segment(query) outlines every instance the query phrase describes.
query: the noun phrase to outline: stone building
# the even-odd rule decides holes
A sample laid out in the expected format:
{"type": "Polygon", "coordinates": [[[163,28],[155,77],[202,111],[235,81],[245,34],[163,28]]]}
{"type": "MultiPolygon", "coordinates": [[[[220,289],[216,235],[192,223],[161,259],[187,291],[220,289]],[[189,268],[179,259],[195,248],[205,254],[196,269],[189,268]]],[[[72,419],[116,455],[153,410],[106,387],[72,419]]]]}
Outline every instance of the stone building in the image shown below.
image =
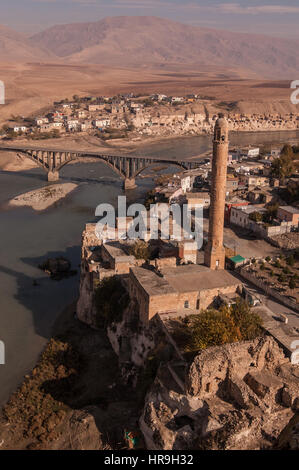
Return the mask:
{"type": "Polygon", "coordinates": [[[145,324],[149,322],[156,314],[173,317],[182,316],[199,313],[200,310],[208,308],[220,294],[233,294],[237,292],[238,288],[242,283],[227,271],[214,271],[202,265],[184,265],[186,266],[166,267],[159,273],[153,269],[149,269],[142,267],[134,267],[130,269],[129,282],[129,293],[131,299],[136,299],[139,307],[139,316],[141,321],[145,324]]]}

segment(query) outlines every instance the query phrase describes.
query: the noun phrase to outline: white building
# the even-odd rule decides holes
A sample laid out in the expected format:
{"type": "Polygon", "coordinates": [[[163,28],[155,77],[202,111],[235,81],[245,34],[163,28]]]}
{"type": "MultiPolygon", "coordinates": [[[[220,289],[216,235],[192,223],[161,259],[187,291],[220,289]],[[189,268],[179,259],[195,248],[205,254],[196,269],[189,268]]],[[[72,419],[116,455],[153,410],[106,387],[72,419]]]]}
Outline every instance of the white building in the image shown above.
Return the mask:
{"type": "Polygon", "coordinates": [[[92,121],[92,125],[97,128],[102,128],[109,127],[111,122],[112,121],[108,118],[101,118],[92,121]]]}
{"type": "Polygon", "coordinates": [[[251,205],[247,206],[238,206],[236,207],[232,206],[231,208],[230,223],[247,229],[252,229],[255,222],[250,219],[250,215],[254,213],[255,212],[264,213],[267,211],[260,205],[251,205]]]}

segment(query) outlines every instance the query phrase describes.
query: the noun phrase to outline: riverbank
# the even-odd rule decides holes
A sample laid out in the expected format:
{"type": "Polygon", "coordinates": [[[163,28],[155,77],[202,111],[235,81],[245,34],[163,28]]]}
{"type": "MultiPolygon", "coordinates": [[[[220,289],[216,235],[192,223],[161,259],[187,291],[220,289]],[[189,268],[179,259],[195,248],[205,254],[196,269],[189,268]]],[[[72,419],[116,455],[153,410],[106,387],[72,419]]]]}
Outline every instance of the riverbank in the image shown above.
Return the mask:
{"type": "Polygon", "coordinates": [[[17,196],[9,201],[8,206],[12,207],[21,206],[28,206],[37,211],[42,211],[50,207],[65,197],[70,193],[76,189],[78,185],[73,183],[66,183],[60,184],[50,185],[46,187],[36,190],[28,192],[19,196],[17,196]]]}
{"type": "Polygon", "coordinates": [[[31,170],[29,169],[36,168],[37,165],[34,162],[27,158],[23,158],[19,156],[14,152],[0,152],[0,170],[5,171],[13,172],[31,170]]]}
{"type": "Polygon", "coordinates": [[[144,393],[123,384],[119,373],[118,360],[103,329],[95,330],[78,321],[73,315],[77,304],[73,303],[65,309],[55,323],[52,336],[31,373],[27,375],[18,390],[13,394],[5,407],[0,422],[0,450],[46,449],[51,450],[102,450],[107,449],[120,450],[128,448],[124,439],[125,432],[134,430],[143,406],[144,393]]]}

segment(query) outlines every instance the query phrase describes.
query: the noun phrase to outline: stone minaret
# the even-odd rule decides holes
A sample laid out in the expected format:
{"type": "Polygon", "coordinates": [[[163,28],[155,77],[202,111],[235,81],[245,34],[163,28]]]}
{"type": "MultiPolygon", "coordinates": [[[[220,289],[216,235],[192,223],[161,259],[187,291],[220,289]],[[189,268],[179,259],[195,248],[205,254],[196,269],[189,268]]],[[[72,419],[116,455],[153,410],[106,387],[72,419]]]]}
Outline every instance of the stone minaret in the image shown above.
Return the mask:
{"type": "Polygon", "coordinates": [[[212,174],[211,193],[210,215],[209,220],[209,230],[208,243],[205,250],[205,264],[213,270],[220,269],[224,269],[225,263],[225,250],[223,244],[224,216],[225,204],[227,171],[228,151],[229,144],[228,137],[228,124],[223,114],[220,114],[215,125],[213,147],[212,174]]]}

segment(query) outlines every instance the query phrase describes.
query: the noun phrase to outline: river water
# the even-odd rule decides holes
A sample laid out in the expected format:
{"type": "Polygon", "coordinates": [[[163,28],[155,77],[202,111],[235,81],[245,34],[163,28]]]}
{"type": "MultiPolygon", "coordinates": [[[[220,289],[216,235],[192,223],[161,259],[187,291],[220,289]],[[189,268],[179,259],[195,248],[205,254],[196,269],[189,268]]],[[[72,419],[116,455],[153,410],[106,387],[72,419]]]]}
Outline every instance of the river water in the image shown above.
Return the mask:
{"type": "MultiPolygon", "coordinates": [[[[123,194],[122,184],[110,168],[100,163],[81,163],[74,165],[67,165],[61,172],[61,182],[74,182],[79,184],[77,189],[54,207],[42,213],[38,213],[29,208],[6,209],[5,203],[15,196],[47,185],[44,172],[40,169],[33,169],[22,172],[0,172],[0,338],[5,344],[6,358],[5,365],[0,365],[0,405],[4,403],[22,380],[23,376],[32,369],[42,349],[51,335],[52,326],[59,313],[68,305],[75,300],[78,293],[81,235],[86,223],[94,220],[95,207],[104,201],[117,205],[117,196],[123,194]],[[50,280],[37,266],[45,258],[62,255],[71,260],[73,268],[78,270],[77,276],[58,282],[50,280]],[[33,285],[36,280],[39,286],[33,285]]],[[[139,147],[138,152],[144,155],[178,159],[198,155],[208,150],[211,146],[211,138],[203,136],[173,139],[139,147]]],[[[295,140],[299,141],[299,132],[282,132],[278,133],[253,133],[231,134],[231,145],[255,145],[261,143],[282,143],[295,140]]],[[[141,200],[154,183],[149,177],[137,180],[138,188],[127,193],[128,202],[141,200]]]]}

